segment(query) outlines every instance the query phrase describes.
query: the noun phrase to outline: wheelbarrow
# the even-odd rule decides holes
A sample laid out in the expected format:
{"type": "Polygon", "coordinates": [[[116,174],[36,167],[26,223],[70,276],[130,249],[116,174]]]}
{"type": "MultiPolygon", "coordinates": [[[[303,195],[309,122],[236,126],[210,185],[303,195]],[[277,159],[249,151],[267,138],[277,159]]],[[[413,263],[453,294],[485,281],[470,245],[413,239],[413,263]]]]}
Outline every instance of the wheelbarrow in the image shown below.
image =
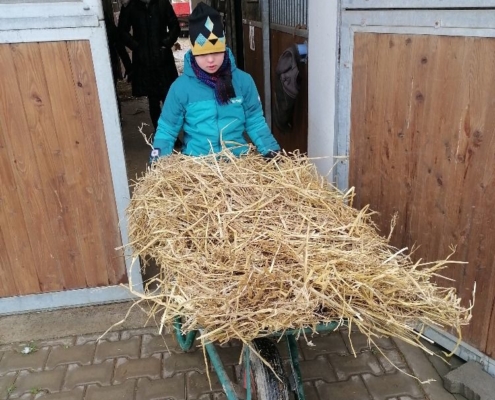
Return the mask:
{"type": "MultiPolygon", "coordinates": [[[[299,362],[299,355],[296,336],[318,332],[332,332],[342,326],[342,321],[337,321],[326,324],[320,323],[314,328],[307,328],[303,330],[288,330],[281,332],[277,332],[261,338],[257,338],[248,346],[244,346],[243,363],[241,370],[242,393],[239,393],[239,388],[229,378],[217,351],[213,343],[205,343],[205,347],[211,363],[228,400],[288,400],[292,398],[299,400],[306,400],[304,392],[299,362]],[[289,356],[290,374],[286,377],[281,357],[275,344],[276,339],[286,338],[289,356]],[[251,350],[250,346],[261,356],[263,360],[251,350]],[[291,391],[294,397],[290,396],[291,391]]],[[[179,345],[184,352],[190,350],[199,331],[195,330],[183,335],[182,330],[182,322],[181,317],[176,317],[174,321],[174,329],[179,345]]]]}

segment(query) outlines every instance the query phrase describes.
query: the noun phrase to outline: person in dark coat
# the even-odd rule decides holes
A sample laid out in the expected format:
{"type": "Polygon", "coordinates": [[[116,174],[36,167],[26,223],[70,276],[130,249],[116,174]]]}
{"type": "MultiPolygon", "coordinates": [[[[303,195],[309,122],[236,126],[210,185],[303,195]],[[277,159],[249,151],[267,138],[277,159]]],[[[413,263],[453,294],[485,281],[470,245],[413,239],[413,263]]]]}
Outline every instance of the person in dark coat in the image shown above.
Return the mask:
{"type": "Polygon", "coordinates": [[[131,0],[128,5],[121,10],[118,26],[123,42],[132,52],[132,71],[130,77],[132,84],[132,94],[137,97],[148,96],[150,117],[156,130],[161,111],[160,104],[164,100],[171,85],[178,76],[172,49],[180,34],[180,25],[169,0],[131,0]]]}
{"type": "MultiPolygon", "coordinates": [[[[132,64],[131,59],[122,41],[117,27],[115,23],[113,8],[111,3],[105,0],[103,3],[104,18],[107,35],[112,72],[115,88],[117,84],[117,81],[122,79],[128,75],[132,69],[132,64]],[[124,67],[124,72],[122,71],[121,64],[121,60],[124,67]]],[[[118,105],[119,115],[122,115],[121,110],[121,103],[118,95],[116,94],[117,103],[118,105]]]]}

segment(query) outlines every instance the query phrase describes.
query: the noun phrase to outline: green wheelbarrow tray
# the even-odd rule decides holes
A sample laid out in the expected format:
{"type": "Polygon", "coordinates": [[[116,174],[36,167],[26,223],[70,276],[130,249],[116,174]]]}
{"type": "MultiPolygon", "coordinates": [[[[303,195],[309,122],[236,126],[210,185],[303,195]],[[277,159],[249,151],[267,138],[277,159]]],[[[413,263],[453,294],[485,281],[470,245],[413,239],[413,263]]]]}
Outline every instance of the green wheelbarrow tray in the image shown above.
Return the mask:
{"type": "MultiPolygon", "coordinates": [[[[255,340],[251,343],[252,347],[269,363],[270,367],[261,361],[258,356],[253,357],[248,346],[244,347],[243,383],[246,390],[245,397],[236,392],[234,385],[229,378],[213,343],[206,343],[205,347],[211,362],[228,400],[289,400],[288,390],[293,391],[297,400],[305,400],[302,379],[299,364],[299,355],[296,337],[303,333],[308,334],[316,332],[332,332],[344,324],[341,320],[329,323],[316,325],[314,329],[310,328],[277,332],[255,340]],[[292,376],[287,380],[284,373],[280,356],[273,342],[269,338],[280,338],[286,337],[292,376]],[[291,385],[286,385],[288,380],[291,385]]],[[[181,317],[176,317],[173,325],[179,345],[184,352],[190,350],[199,331],[192,331],[186,334],[182,334],[182,324],[181,317]]]]}

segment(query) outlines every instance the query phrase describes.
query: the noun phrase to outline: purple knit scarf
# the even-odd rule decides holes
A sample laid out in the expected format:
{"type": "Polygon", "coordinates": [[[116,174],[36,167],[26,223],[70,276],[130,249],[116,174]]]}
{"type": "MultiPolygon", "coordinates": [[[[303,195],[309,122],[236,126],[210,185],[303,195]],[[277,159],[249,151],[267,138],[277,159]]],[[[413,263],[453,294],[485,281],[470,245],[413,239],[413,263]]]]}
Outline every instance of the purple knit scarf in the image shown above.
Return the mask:
{"type": "Polygon", "coordinates": [[[212,74],[208,73],[200,68],[196,61],[194,56],[191,57],[191,66],[197,78],[208,86],[214,89],[217,102],[221,105],[224,105],[230,103],[230,99],[236,97],[235,91],[232,82],[231,60],[228,53],[225,52],[224,60],[218,71],[212,74]]]}

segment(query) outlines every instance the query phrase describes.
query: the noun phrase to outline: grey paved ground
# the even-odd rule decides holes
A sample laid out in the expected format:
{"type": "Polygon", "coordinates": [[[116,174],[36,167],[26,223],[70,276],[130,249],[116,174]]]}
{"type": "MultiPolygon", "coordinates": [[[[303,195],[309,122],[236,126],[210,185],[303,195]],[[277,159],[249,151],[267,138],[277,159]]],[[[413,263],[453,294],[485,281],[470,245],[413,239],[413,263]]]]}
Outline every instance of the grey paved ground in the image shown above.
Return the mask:
{"type": "MultiPolygon", "coordinates": [[[[155,326],[140,328],[146,324],[144,314],[133,313],[123,330],[115,329],[98,341],[102,332],[123,317],[129,305],[123,304],[5,317],[0,318],[0,399],[91,400],[191,400],[195,399],[208,400],[226,399],[214,373],[212,373],[212,391],[209,387],[203,353],[199,347],[188,353],[181,352],[172,334],[159,335],[155,326]],[[30,354],[21,353],[28,347],[30,354]],[[19,342],[14,339],[21,337],[25,340],[19,342]]],[[[313,346],[308,346],[303,339],[299,341],[302,374],[308,400],[418,400],[422,399],[443,400],[464,399],[450,394],[443,389],[441,376],[447,373],[451,367],[410,346],[384,338],[379,341],[384,356],[376,349],[369,348],[364,337],[356,332],[351,334],[353,346],[357,354],[355,358],[351,353],[348,331],[342,331],[312,338],[313,346]],[[385,356],[404,371],[414,374],[422,380],[436,379],[437,383],[423,384],[399,371],[386,360],[385,356]]],[[[241,349],[237,342],[217,348],[231,378],[236,383],[236,370],[241,349]]],[[[287,359],[285,343],[278,343],[282,358],[287,359]]],[[[460,360],[454,360],[453,367],[459,365],[460,360]]],[[[431,347],[436,353],[441,349],[431,347]]]]}

